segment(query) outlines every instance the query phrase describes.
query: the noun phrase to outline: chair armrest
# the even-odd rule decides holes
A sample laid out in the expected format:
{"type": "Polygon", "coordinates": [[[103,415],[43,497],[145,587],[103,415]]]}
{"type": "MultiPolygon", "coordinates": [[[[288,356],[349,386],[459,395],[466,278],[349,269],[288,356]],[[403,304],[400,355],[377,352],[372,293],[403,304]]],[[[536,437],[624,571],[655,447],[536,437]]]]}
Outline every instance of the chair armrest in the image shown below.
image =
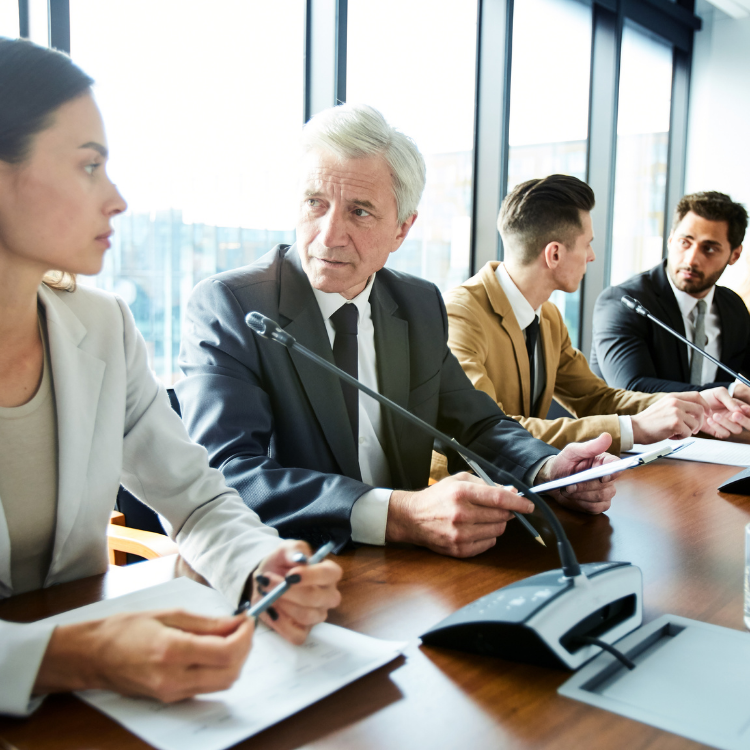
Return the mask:
{"type": "Polygon", "coordinates": [[[119,525],[109,524],[108,529],[108,547],[111,552],[121,552],[134,554],[147,559],[152,559],[178,553],[178,545],[167,536],[139,529],[134,529],[119,525]]]}

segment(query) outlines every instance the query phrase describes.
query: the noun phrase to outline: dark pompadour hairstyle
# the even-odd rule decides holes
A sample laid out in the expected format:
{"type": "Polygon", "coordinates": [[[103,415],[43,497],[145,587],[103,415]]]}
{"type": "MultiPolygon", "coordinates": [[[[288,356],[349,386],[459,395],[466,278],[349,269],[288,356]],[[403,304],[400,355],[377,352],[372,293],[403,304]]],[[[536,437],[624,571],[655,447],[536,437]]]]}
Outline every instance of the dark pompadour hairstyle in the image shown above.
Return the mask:
{"type": "Polygon", "coordinates": [[[59,52],[38,46],[26,40],[0,38],[0,160],[10,163],[20,163],[27,157],[33,136],[48,127],[52,119],[52,113],[59,107],[89,90],[94,81],[71,62],[69,57],[59,52]]]}
{"type": "Polygon", "coordinates": [[[572,176],[556,174],[544,178],[530,180],[516,186],[506,197],[502,204],[498,219],[498,229],[509,250],[518,255],[518,260],[525,265],[532,263],[549,242],[558,241],[567,244],[574,240],[576,235],[583,229],[579,211],[591,211],[595,204],[594,192],[586,183],[572,176]]]}
{"type": "Polygon", "coordinates": [[[677,205],[673,218],[672,232],[689,211],[707,220],[714,221],[725,221],[728,226],[728,239],[731,249],[739,247],[743,242],[748,223],[748,213],[743,205],[732,201],[728,195],[715,191],[707,191],[687,195],[682,198],[677,205]]]}

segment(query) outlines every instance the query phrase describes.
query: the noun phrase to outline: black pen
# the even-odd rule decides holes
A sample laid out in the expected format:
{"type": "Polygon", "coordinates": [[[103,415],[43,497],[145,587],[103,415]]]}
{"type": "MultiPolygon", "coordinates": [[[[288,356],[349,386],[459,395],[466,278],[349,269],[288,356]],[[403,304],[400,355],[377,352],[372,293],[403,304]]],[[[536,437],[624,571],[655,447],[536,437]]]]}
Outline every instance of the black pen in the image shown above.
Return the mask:
{"type": "MultiPolygon", "coordinates": [[[[255,605],[251,606],[249,601],[243,603],[235,610],[234,614],[237,615],[246,612],[248,617],[255,617],[256,619],[263,613],[285,593],[296,581],[290,583],[288,577],[284,581],[258,601],[255,605]]],[[[320,562],[334,549],[334,542],[330,541],[317,550],[308,560],[304,555],[300,554],[298,559],[294,560],[300,564],[315,564],[320,562]]]]}

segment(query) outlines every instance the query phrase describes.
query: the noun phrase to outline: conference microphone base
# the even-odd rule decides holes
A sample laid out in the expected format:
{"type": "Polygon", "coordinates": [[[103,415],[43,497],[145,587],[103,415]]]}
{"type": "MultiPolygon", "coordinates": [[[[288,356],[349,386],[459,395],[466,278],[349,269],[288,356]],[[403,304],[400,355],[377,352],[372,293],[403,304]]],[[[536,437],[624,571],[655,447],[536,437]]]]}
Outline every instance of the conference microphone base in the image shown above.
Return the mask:
{"type": "Polygon", "coordinates": [[[575,578],[565,577],[560,569],[545,572],[511,584],[477,600],[449,616],[421,636],[424,644],[539,665],[575,670],[601,652],[601,647],[581,642],[582,637],[595,637],[611,645],[642,624],[642,576],[639,568],[623,561],[581,564],[582,574],[575,578]]]}

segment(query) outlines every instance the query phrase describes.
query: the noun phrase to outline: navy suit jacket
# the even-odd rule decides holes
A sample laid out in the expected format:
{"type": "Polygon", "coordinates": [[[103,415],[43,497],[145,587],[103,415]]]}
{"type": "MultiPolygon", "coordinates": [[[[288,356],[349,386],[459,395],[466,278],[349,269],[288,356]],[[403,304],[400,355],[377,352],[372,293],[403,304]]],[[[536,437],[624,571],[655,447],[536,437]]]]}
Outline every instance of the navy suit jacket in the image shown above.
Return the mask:
{"type": "MultiPolygon", "coordinates": [[[[243,321],[246,313],[257,310],[276,321],[300,343],[333,363],[333,355],[323,318],[295,248],[280,244],[254,264],[209,278],[195,288],[188,304],[180,361],[186,377],[175,386],[190,437],[207,448],[211,465],[219,469],[251,508],[285,537],[303,538],[316,546],[332,538],[340,549],[351,539],[350,512],[355,501],[372,487],[363,483],[339,379],[300,354],[254,334],[243,321]]],[[[427,281],[387,269],[378,270],[370,298],[374,329],[379,392],[521,478],[541,459],[559,452],[536,439],[499,409],[490,397],[474,388],[447,346],[448,320],[439,290],[427,281]]],[[[419,489],[427,486],[434,438],[383,408],[386,453],[395,489],[419,489]]]]}
{"type": "MultiPolygon", "coordinates": [[[[598,298],[593,319],[593,341],[590,360],[591,369],[611,386],[645,392],[671,392],[706,389],[716,386],[729,386],[733,378],[720,368],[717,372],[717,382],[701,385],[690,385],[688,347],[656,324],[628,309],[620,301],[624,294],[637,299],[655,316],[684,336],[685,329],[678,303],[667,278],[666,260],[650,270],[635,276],[623,284],[605,289],[598,298]]],[[[720,361],[744,375],[750,374],[750,314],[741,298],[730,289],[716,285],[714,295],[721,326],[721,346],[720,361]]]]}

